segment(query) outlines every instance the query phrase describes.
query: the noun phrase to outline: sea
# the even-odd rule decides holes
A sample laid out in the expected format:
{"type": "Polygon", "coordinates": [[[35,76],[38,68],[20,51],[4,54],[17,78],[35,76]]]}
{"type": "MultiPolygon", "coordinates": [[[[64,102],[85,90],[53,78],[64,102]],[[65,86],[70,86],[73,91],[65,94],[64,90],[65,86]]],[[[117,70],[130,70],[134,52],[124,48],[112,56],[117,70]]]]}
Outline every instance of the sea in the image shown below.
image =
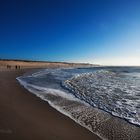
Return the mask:
{"type": "Polygon", "coordinates": [[[92,132],[96,134],[102,139],[113,140],[122,139],[140,140],[140,67],[91,67],[85,68],[79,67],[81,68],[56,68],[42,69],[38,71],[18,77],[17,78],[20,84],[26,88],[27,90],[44,100],[48,102],[50,106],[51,106],[63,114],[67,116],[73,120],[77,123],[86,128],[92,132]],[[112,122],[112,117],[115,118],[112,122]]]}

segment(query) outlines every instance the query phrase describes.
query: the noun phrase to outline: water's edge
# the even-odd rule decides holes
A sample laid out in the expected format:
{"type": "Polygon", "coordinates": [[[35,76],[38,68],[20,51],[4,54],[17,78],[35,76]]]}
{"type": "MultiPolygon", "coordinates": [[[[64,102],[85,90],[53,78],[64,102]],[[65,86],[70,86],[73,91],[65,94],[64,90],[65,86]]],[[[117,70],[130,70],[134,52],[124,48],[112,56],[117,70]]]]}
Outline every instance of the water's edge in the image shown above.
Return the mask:
{"type": "Polygon", "coordinates": [[[45,101],[53,108],[57,111],[66,116],[73,120],[74,122],[85,128],[91,132],[92,133],[96,135],[103,140],[107,140],[107,139],[102,137],[101,135],[100,137],[100,134],[94,132],[89,128],[75,119],[69,114],[63,110],[59,108],[59,107],[55,105],[50,101],[40,96],[39,96],[34,92],[26,87],[20,79],[21,75],[20,77],[17,77],[16,79],[20,84],[22,86],[31,93],[35,95],[35,96],[40,98],[41,100],[45,101]]]}

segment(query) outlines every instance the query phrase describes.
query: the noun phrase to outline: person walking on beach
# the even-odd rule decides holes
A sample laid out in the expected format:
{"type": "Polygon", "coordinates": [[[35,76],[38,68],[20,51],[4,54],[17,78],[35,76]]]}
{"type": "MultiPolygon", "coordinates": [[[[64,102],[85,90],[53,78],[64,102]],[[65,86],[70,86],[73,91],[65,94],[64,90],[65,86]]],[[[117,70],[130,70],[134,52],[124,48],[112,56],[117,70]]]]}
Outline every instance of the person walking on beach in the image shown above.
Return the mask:
{"type": "Polygon", "coordinates": [[[7,65],[7,69],[11,69],[11,66],[9,65],[7,65]]]}

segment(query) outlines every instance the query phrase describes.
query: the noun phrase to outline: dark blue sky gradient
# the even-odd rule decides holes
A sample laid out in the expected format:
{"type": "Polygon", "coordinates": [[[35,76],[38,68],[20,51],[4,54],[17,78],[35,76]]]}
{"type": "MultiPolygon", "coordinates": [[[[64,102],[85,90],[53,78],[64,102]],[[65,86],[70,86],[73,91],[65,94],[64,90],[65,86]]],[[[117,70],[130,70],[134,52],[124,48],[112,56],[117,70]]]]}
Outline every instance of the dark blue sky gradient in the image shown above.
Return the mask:
{"type": "Polygon", "coordinates": [[[124,56],[128,57],[128,55],[133,57],[140,49],[140,42],[138,38],[140,29],[140,0],[8,0],[0,1],[0,58],[28,59],[35,60],[65,61],[82,62],[89,62],[94,63],[99,62],[104,63],[102,60],[106,58],[111,59],[120,57],[124,56]],[[131,41],[127,44],[131,44],[133,45],[127,45],[126,41],[131,41]],[[132,42],[135,42],[135,46],[132,42]]]}

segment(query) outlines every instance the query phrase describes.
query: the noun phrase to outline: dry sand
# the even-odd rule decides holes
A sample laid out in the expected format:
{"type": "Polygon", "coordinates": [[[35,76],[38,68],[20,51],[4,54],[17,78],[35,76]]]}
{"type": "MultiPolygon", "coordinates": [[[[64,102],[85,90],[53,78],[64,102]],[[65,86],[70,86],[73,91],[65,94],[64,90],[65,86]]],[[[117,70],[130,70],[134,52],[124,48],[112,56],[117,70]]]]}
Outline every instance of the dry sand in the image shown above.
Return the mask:
{"type": "Polygon", "coordinates": [[[47,62],[31,61],[20,61],[16,60],[18,61],[12,60],[0,60],[0,71],[4,71],[8,69],[7,68],[8,64],[10,67],[10,69],[15,69],[16,66],[20,66],[20,69],[29,68],[39,68],[54,67],[52,68],[59,67],[84,67],[95,66],[99,66],[97,65],[90,64],[86,63],[88,64],[84,63],[74,63],[58,62],[47,62]]]}
{"type": "Polygon", "coordinates": [[[10,70],[6,71],[4,67],[3,69],[0,73],[0,140],[72,140],[99,140],[100,138],[79,125],[67,117],[56,111],[56,110],[49,106],[47,102],[43,101],[32,94],[19,85],[15,78],[21,75],[28,70],[21,69],[23,70],[10,70]]]}

